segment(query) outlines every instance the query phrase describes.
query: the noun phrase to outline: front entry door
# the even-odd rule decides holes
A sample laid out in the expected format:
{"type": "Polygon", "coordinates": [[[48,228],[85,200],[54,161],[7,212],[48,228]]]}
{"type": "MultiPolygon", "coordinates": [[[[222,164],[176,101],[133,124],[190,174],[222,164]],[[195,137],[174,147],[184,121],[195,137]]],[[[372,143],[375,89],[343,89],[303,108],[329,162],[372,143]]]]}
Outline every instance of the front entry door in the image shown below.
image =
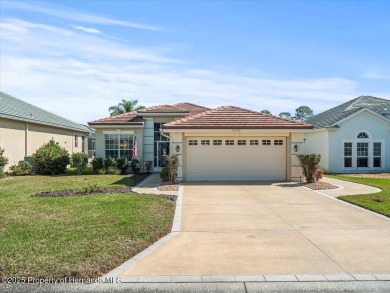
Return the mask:
{"type": "Polygon", "coordinates": [[[157,144],[158,150],[157,157],[158,167],[163,167],[165,164],[166,160],[166,156],[170,155],[169,154],[169,142],[158,142],[158,146],[157,144]]]}

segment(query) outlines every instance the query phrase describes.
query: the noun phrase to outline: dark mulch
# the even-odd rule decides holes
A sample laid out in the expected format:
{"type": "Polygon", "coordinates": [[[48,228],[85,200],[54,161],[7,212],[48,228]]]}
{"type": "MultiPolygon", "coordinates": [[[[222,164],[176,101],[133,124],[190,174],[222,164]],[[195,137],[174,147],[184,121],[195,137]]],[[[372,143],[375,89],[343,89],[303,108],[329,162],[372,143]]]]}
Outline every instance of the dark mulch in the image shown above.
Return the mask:
{"type": "Polygon", "coordinates": [[[108,194],[127,193],[132,192],[132,186],[135,186],[151,175],[150,174],[142,173],[138,173],[134,174],[129,174],[128,177],[132,179],[131,186],[108,186],[109,187],[89,186],[84,189],[70,189],[62,190],[48,191],[42,192],[35,194],[35,196],[46,197],[56,197],[79,196],[83,196],[93,194],[108,194]]]}
{"type": "Polygon", "coordinates": [[[132,185],[133,186],[135,186],[151,175],[150,173],[136,173],[134,174],[129,174],[129,177],[134,181],[132,185]]]}
{"type": "Polygon", "coordinates": [[[109,187],[99,188],[99,190],[91,191],[87,191],[83,189],[72,189],[64,190],[50,191],[40,192],[36,194],[35,195],[35,196],[46,197],[57,197],[78,196],[83,196],[93,194],[108,194],[127,193],[132,192],[132,188],[129,186],[111,186],[113,187],[109,187]]]}
{"type": "Polygon", "coordinates": [[[312,183],[301,183],[301,185],[302,185],[309,188],[313,190],[324,190],[335,189],[339,187],[325,182],[319,181],[316,182],[312,183]]]}

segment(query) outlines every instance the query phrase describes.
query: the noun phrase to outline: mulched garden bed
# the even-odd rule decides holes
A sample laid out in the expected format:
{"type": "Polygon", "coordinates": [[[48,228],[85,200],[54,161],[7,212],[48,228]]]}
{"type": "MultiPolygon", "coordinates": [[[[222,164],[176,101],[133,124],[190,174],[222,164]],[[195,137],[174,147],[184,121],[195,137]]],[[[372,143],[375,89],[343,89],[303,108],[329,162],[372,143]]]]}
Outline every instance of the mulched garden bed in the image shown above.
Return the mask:
{"type": "Polygon", "coordinates": [[[318,182],[310,183],[301,183],[301,185],[302,185],[313,190],[323,190],[336,189],[340,187],[324,182],[320,181],[316,181],[318,182]]]}
{"type": "MultiPolygon", "coordinates": [[[[133,192],[131,186],[117,186],[100,187],[97,185],[92,186],[86,186],[85,189],[70,189],[62,190],[48,191],[42,192],[35,194],[35,196],[44,197],[58,197],[79,196],[84,196],[92,194],[107,194],[128,193],[133,192]]],[[[135,174],[130,174],[129,176],[133,181],[132,186],[135,186],[147,178],[150,174],[140,173],[135,174]]]]}
{"type": "Polygon", "coordinates": [[[48,191],[42,192],[35,194],[35,196],[46,197],[57,197],[78,196],[83,196],[93,194],[106,194],[127,193],[132,192],[132,188],[129,186],[112,186],[114,187],[109,187],[99,188],[99,190],[89,191],[87,191],[83,189],[70,189],[64,190],[48,191]]]}
{"type": "Polygon", "coordinates": [[[162,182],[157,188],[158,190],[163,191],[178,191],[179,189],[179,185],[178,183],[174,184],[166,183],[167,182],[162,182]]]}
{"type": "Polygon", "coordinates": [[[132,186],[135,186],[151,175],[150,173],[138,173],[134,174],[129,174],[129,176],[134,182],[132,186]]]}

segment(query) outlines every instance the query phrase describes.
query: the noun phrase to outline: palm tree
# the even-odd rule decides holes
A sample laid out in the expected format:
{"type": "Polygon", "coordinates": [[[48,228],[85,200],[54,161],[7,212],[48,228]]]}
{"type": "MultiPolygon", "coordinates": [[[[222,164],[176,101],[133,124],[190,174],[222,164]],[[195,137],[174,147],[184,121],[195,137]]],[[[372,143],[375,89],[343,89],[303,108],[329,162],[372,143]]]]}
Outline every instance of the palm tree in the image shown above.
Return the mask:
{"type": "Polygon", "coordinates": [[[129,112],[136,111],[142,109],[146,108],[145,107],[141,105],[137,106],[138,102],[138,99],[131,100],[127,100],[123,99],[122,100],[118,105],[109,107],[110,116],[113,116],[129,112]]]}

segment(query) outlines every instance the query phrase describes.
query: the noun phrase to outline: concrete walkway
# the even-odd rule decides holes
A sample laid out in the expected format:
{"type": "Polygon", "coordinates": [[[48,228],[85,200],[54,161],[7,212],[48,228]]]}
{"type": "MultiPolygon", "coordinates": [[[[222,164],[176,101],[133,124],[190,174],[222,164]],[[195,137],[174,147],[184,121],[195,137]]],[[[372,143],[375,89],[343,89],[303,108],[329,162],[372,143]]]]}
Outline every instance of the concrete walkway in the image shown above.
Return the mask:
{"type": "MultiPolygon", "coordinates": [[[[366,211],[331,197],[291,183],[261,184],[203,183],[205,184],[185,184],[180,233],[172,233],[156,246],[148,248],[148,252],[135,257],[122,267],[119,276],[122,282],[213,282],[226,281],[332,281],[373,280],[390,280],[390,219],[366,211]]],[[[350,186],[357,188],[351,185],[344,185],[344,192],[349,192],[350,186]]]]}
{"type": "Polygon", "coordinates": [[[344,181],[336,179],[325,177],[321,181],[329,183],[333,185],[339,186],[339,188],[338,189],[328,190],[321,190],[321,192],[331,196],[336,197],[344,195],[370,194],[379,192],[382,190],[381,189],[374,187],[356,183],[352,182],[344,181]]]}
{"type": "Polygon", "coordinates": [[[153,173],[145,180],[139,184],[138,183],[137,187],[133,188],[133,191],[137,193],[152,194],[158,194],[173,195],[177,196],[178,195],[178,191],[161,191],[156,188],[161,184],[162,181],[160,177],[160,173],[153,173]]]}

